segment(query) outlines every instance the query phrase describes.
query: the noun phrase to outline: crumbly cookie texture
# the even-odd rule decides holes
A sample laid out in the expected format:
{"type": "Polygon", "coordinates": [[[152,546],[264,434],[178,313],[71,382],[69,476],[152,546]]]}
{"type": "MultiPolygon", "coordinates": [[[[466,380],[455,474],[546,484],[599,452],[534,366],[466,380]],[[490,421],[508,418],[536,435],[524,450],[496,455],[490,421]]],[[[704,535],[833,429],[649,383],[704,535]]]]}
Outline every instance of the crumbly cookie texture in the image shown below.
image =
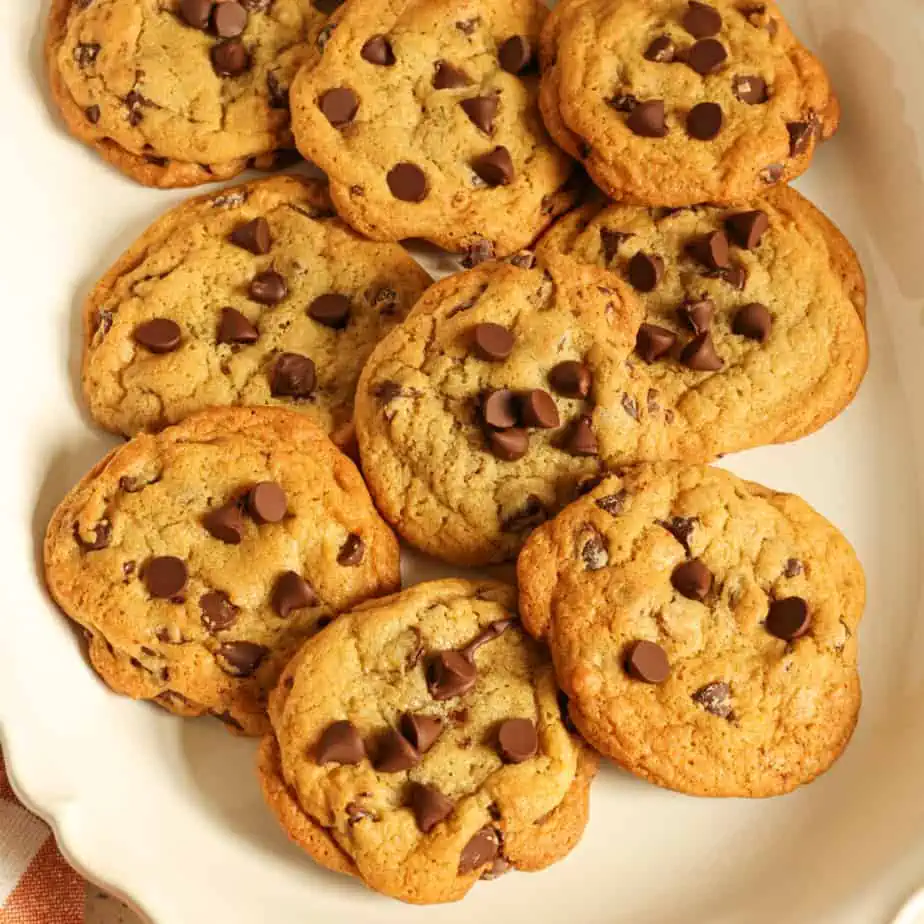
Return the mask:
{"type": "Polygon", "coordinates": [[[715,0],[709,4],[679,0],[565,0],[557,5],[543,29],[541,46],[542,78],[540,105],[548,130],[562,147],[580,160],[598,185],[613,198],[642,205],[681,206],[704,202],[737,203],[757,196],[769,186],[796,178],[808,168],[818,143],[834,134],[841,116],[838,102],[821,62],[796,39],[774,1],[715,0]]]}
{"type": "Polygon", "coordinates": [[[270,698],[271,733],[263,739],[258,772],[269,805],[291,837],[321,865],[359,877],[368,887],[405,901],[424,904],[461,899],[479,878],[493,878],[510,868],[536,871],[562,858],[578,842],[587,819],[589,786],[596,770],[596,757],[565,727],[549,655],[522,631],[515,614],[515,592],[507,585],[451,579],[427,583],[355,609],[303,646],[286,668],[270,698]]]}
{"type": "Polygon", "coordinates": [[[825,772],[851,737],[861,702],[857,669],[857,628],[864,608],[865,586],[862,569],[845,537],[801,499],[746,482],[720,469],[657,464],[637,466],[612,476],[532,535],[518,561],[521,612],[526,629],[549,643],[560,684],[570,698],[569,714],[590,744],[631,771],[665,787],[703,796],[769,796],[787,792],[825,772]]]}
{"type": "Polygon", "coordinates": [[[257,735],[267,730],[266,696],[289,657],[305,639],[344,610],[368,598],[393,592],[400,584],[397,541],[375,511],[358,471],[310,421],[288,410],[224,408],[207,411],[157,435],[140,435],[104,458],[62,502],[48,527],[44,551],[47,585],[60,608],[86,630],[92,665],[111,688],[134,698],[152,699],[179,715],[215,714],[234,730],[257,735]]]}
{"type": "Polygon", "coordinates": [[[46,63],[53,97],[70,132],[136,181],[158,187],[186,187],[233,177],[249,166],[272,167],[278,160],[277,153],[294,147],[289,126],[288,93],[297,70],[310,54],[328,16],[310,0],[224,0],[220,3],[177,0],[52,0],[46,39],[46,63]]]}
{"type": "Polygon", "coordinates": [[[85,305],[84,393],[94,419],[106,428],[127,435],[161,428],[207,407],[229,405],[280,405],[302,412],[344,444],[351,429],[355,388],[363,364],[376,343],[404,317],[432,280],[398,244],[366,242],[335,217],[323,184],[286,175],[228,189],[183,203],[155,222],[125,253],[92,291],[85,305]]]}
{"type": "Polygon", "coordinates": [[[596,266],[609,268],[615,277],[627,281],[644,304],[645,317],[624,370],[623,399],[608,402],[595,413],[603,455],[610,464],[676,459],[704,463],[720,454],[806,436],[836,416],[851,401],[867,369],[868,349],[864,324],[866,295],[863,272],[851,247],[832,222],[794,189],[779,187],[738,208],[647,209],[617,204],[587,206],[561,219],[538,244],[539,257],[567,255],[596,266]]]}
{"type": "Polygon", "coordinates": [[[548,138],[539,113],[537,64],[539,33],[548,11],[536,0],[512,0],[501,4],[480,0],[365,0],[344,5],[333,18],[322,52],[301,70],[291,92],[293,129],[300,151],[330,174],[332,197],[339,213],[355,228],[373,239],[425,238],[449,250],[504,256],[528,245],[555,216],[571,205],[575,194],[567,185],[574,163],[548,138]]]}
{"type": "Polygon", "coordinates": [[[489,262],[433,285],[406,321],[383,340],[366,363],[357,389],[356,426],[364,473],[380,511],[408,541],[433,555],[458,564],[485,564],[514,558],[529,530],[571,500],[581,483],[598,472],[601,462],[591,419],[615,413],[619,427],[637,426],[620,406],[625,358],[630,353],[641,317],[641,306],[624,284],[607,271],[559,255],[535,267],[529,254],[518,265],[489,262]]]}

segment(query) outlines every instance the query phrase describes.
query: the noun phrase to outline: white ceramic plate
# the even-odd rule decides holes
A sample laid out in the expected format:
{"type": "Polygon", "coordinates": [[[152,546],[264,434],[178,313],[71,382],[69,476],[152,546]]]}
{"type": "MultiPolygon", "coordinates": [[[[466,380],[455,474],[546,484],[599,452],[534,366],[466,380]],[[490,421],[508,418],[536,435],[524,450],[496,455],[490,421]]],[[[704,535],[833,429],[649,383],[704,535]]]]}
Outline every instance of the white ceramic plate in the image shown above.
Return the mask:
{"type": "Polygon", "coordinates": [[[47,600],[40,579],[40,540],[54,505],[111,443],[84,420],[76,394],[80,303],[93,281],[150,220],[185,195],[137,188],[65,135],[47,105],[40,59],[45,2],[5,0],[0,4],[0,252],[0,400],[4,409],[0,477],[0,731],[13,783],[24,800],[52,823],[65,853],[83,873],[127,898],[158,924],[330,921],[463,923],[474,919],[593,924],[753,924],[785,922],[876,924],[889,920],[924,879],[924,609],[921,598],[924,431],[924,2],[917,0],[793,0],[785,4],[796,28],[823,56],[841,93],[846,118],[838,138],[823,150],[801,188],[827,210],[856,245],[869,276],[872,365],[858,399],[838,421],[798,444],[755,451],[725,460],[732,469],[776,488],[796,491],[839,525],[856,546],[870,580],[861,652],[865,705],[854,741],[839,764],[820,781],[791,796],[762,802],[702,800],[670,794],[607,767],[593,790],[592,818],[582,845],[564,862],[541,875],[517,874],[477,886],[463,904],[429,909],[410,908],[368,892],[353,881],[319,870],[291,846],[263,807],[252,769],[254,743],[230,737],[216,721],[183,721],[110,694],[86,666],[75,634],[47,600]]]}

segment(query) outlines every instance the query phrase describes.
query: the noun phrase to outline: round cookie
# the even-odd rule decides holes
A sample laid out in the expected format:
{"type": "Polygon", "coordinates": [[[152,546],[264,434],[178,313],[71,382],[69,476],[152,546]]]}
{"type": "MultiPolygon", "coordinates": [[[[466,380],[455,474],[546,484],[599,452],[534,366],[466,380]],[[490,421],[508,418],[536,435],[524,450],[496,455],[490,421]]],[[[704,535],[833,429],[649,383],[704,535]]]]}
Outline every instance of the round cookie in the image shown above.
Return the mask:
{"type": "Polygon", "coordinates": [[[359,877],[368,887],[408,902],[424,904],[461,899],[479,878],[493,878],[508,869],[539,870],[560,859],[578,843],[587,819],[589,785],[596,771],[596,757],[565,727],[549,655],[523,632],[515,617],[515,591],[503,584],[452,579],[421,584],[393,596],[361,606],[304,645],[288,665],[270,699],[271,732],[263,739],[258,772],[268,803],[290,836],[322,866],[359,877]]]}
{"type": "Polygon", "coordinates": [[[333,18],[323,51],[301,70],[292,88],[292,123],[299,150],[329,173],[333,200],[341,216],[364,235],[381,240],[424,238],[451,251],[468,251],[476,255],[506,256],[529,244],[550,221],[573,203],[574,192],[566,186],[575,165],[547,136],[538,110],[536,62],[540,29],[548,11],[536,0],[514,0],[501,4],[478,0],[365,0],[344,5],[333,18]]]}
{"type": "Polygon", "coordinates": [[[783,185],[738,208],[704,206],[677,210],[593,204],[562,218],[539,243],[538,254],[545,257],[564,255],[607,269],[628,282],[645,305],[644,325],[638,329],[636,350],[627,358],[624,405],[633,426],[618,433],[607,427],[602,435],[603,450],[610,464],[673,459],[704,463],[720,454],[806,436],[836,416],[851,401],[867,369],[868,349],[864,324],[866,295],[863,272],[851,247],[832,222],[796,191],[783,185]]]}
{"type": "Polygon", "coordinates": [[[745,482],[720,469],[657,464],[637,466],[610,477],[531,536],[518,561],[521,612],[526,629],[550,645],[558,679],[569,698],[569,714],[590,744],[631,771],[662,786],[697,795],[758,797],[785,793],[823,773],[839,755],[851,736],[861,702],[857,669],[857,628],[864,608],[865,584],[862,569],[845,537],[801,499],[745,482]]]}
{"type": "Polygon", "coordinates": [[[409,542],[435,556],[462,565],[486,564],[514,558],[529,530],[571,500],[582,482],[599,471],[603,433],[596,429],[629,420],[621,407],[625,357],[630,354],[642,311],[626,285],[607,271],[555,255],[543,265],[487,263],[445,279],[431,287],[407,320],[380,343],[365,366],[356,392],[356,426],[364,473],[380,511],[409,542]]]}
{"type": "Polygon", "coordinates": [[[289,124],[288,91],[298,69],[310,53],[327,19],[322,0],[243,0],[217,3],[201,0],[52,0],[46,38],[46,62],[53,98],[70,132],[136,181],[156,187],[184,187],[230,178],[250,166],[268,168],[280,161],[276,153],[294,147],[289,124]]]}
{"type": "Polygon", "coordinates": [[[258,735],[267,729],[266,695],[297,646],[340,612],[370,597],[393,592],[400,584],[397,541],[376,513],[356,467],[305,417],[282,409],[221,408],[204,412],[155,436],[141,435],[110,453],[69,493],[54,514],[45,539],[45,574],[51,594],[63,611],[86,630],[92,664],[110,688],[134,698],[152,699],[179,715],[215,714],[237,731],[258,735]]]}
{"type": "Polygon", "coordinates": [[[404,317],[432,280],[399,245],[364,241],[335,217],[322,184],[292,176],[280,176],[194,199],[163,215],[129,248],[92,291],[86,303],[83,387],[93,418],[108,429],[128,435],[174,423],[203,408],[225,405],[282,405],[304,413],[344,443],[349,435],[356,383],[363,364],[375,344],[404,317]]]}
{"type": "Polygon", "coordinates": [[[808,168],[818,143],[834,134],[840,118],[839,106],[823,66],[794,36],[774,0],[756,3],[739,0],[715,0],[710,4],[672,0],[567,0],[556,7],[543,29],[541,46],[542,78],[540,105],[548,130],[563,148],[579,159],[601,189],[617,200],[644,205],[681,206],[704,202],[737,203],[760,195],[767,187],[796,178],[808,168]]]}

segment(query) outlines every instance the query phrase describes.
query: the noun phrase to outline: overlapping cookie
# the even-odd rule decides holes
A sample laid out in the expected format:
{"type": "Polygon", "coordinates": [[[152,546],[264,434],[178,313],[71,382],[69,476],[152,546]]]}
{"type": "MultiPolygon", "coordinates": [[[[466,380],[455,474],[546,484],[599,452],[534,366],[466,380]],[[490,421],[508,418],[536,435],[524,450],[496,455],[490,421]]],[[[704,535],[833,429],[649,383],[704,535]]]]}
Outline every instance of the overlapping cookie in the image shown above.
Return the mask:
{"type": "Polygon", "coordinates": [[[549,643],[560,684],[570,699],[569,714],[591,745],[633,772],[661,785],[698,796],[770,796],[790,791],[826,770],[848,744],[861,702],[857,667],[857,629],[866,599],[863,572],[845,537],[801,499],[747,483],[719,469],[658,464],[637,466],[610,477],[531,536],[518,561],[521,612],[526,629],[549,643]]]}
{"type": "Polygon", "coordinates": [[[309,55],[336,0],[167,0],[53,0],[46,38],[46,59],[52,94],[70,132],[138,182],[159,187],[185,187],[232,177],[249,166],[273,167],[278,153],[294,147],[289,126],[288,91],[298,69],[309,55]]]}
{"type": "Polygon", "coordinates": [[[822,64],[795,37],[774,1],[716,0],[710,3],[676,0],[564,0],[553,12],[543,31],[541,108],[547,127],[558,143],[581,161],[599,186],[615,199],[644,205],[681,206],[704,202],[738,202],[758,196],[769,186],[795,178],[808,168],[818,142],[834,134],[840,118],[839,106],[822,64]]]}
{"type": "Polygon", "coordinates": [[[561,219],[539,244],[539,255],[567,255],[610,270],[634,289],[646,309],[633,352],[626,360],[622,400],[610,401],[595,414],[603,454],[610,464],[677,459],[702,463],[720,454],[803,437],[836,416],[852,399],[866,371],[868,352],[864,323],[866,295],[862,270],[848,242],[829,219],[793,189],[781,186],[739,208],[646,209],[616,204],[587,206],[561,219]]]}
{"type": "Polygon", "coordinates": [[[627,286],[607,271],[559,255],[535,267],[530,253],[513,264],[489,262],[433,285],[403,325],[393,330],[371,354],[357,387],[356,427],[365,477],[381,512],[410,543],[434,555],[459,564],[482,564],[514,558],[529,530],[573,498],[581,482],[596,473],[618,436],[608,437],[600,428],[613,427],[617,434],[639,425],[624,409],[625,358],[631,353],[643,312],[627,286]]]}
{"type": "Polygon", "coordinates": [[[305,645],[288,665],[270,699],[271,730],[261,746],[259,774],[268,803],[291,838],[323,866],[359,877],[370,888],[412,903],[435,903],[460,899],[479,878],[493,878],[509,869],[537,870],[563,858],[578,842],[587,819],[589,786],[596,769],[596,757],[565,727],[549,655],[522,631],[515,614],[515,591],[504,584],[447,580],[422,584],[352,611],[305,645]]]}
{"type": "Polygon", "coordinates": [[[537,61],[539,33],[547,12],[539,0],[398,0],[361,0],[346,3],[332,19],[322,52],[302,69],[292,89],[293,130],[300,151],[329,173],[333,200],[342,218],[373,239],[425,238],[450,250],[503,257],[529,244],[574,198],[565,187],[574,164],[547,136],[538,109],[537,61]]]}
{"type": "Polygon", "coordinates": [[[181,715],[215,714],[235,730],[257,735],[266,729],[266,694],[299,644],[342,611],[370,597],[390,593],[400,585],[397,541],[376,513],[358,471],[306,417],[283,409],[221,408],[203,412],[155,436],[140,435],[102,460],[62,502],[50,523],[45,542],[45,572],[50,592],[63,611],[87,631],[91,664],[111,688],[135,698],[153,700],[181,715]]]}
{"type": "Polygon", "coordinates": [[[206,407],[228,405],[282,405],[305,413],[343,443],[349,433],[356,384],[362,365],[376,343],[405,316],[431,279],[399,245],[364,241],[334,216],[323,185],[287,175],[233,188],[181,204],[154,223],[127,251],[88,296],[85,312],[84,392],[94,419],[109,429],[128,435],[165,426],[206,407]]]}

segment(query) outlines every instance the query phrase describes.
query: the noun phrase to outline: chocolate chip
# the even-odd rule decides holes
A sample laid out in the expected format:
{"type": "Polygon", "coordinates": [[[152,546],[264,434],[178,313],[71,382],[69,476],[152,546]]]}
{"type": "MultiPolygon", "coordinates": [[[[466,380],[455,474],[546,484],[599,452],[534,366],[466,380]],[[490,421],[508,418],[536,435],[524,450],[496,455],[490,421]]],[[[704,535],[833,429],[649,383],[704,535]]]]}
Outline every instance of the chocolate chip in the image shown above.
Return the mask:
{"type": "Polygon", "coordinates": [[[203,595],[199,601],[201,622],[208,631],[214,633],[228,628],[236,622],[240,611],[238,607],[233,604],[227,594],[221,591],[210,591],[203,595]]]}
{"type": "Polygon", "coordinates": [[[501,45],[498,52],[498,59],[502,68],[509,73],[516,75],[523,73],[531,65],[533,57],[533,50],[528,37],[521,35],[515,35],[505,40],[501,45]]]}
{"type": "Polygon", "coordinates": [[[298,354],[286,352],[279,355],[273,367],[271,375],[271,392],[273,396],[282,397],[307,397],[313,392],[316,381],[315,365],[310,358],[298,354]]]}
{"type": "Polygon", "coordinates": [[[179,7],[179,13],[184,22],[193,27],[202,30],[207,29],[214,4],[214,0],[181,0],[179,7]]]}
{"type": "Polygon", "coordinates": [[[736,75],[733,80],[733,92],[737,99],[747,104],[753,105],[767,103],[769,96],[767,83],[762,77],[754,75],[747,76],[743,75],[736,75]]]}
{"type": "Polygon", "coordinates": [[[718,717],[728,719],[732,714],[731,695],[730,686],[726,682],[718,681],[703,686],[692,694],[692,699],[700,705],[708,712],[718,717]]]}
{"type": "Polygon", "coordinates": [[[375,387],[374,394],[384,406],[404,394],[400,385],[393,381],[385,381],[375,387]]]}
{"type": "Polygon", "coordinates": [[[649,100],[644,102],[639,102],[632,109],[627,120],[627,126],[635,134],[642,137],[655,138],[664,138],[668,133],[668,128],[666,122],[664,100],[649,100]]]}
{"type": "Polygon", "coordinates": [[[99,105],[91,105],[85,109],[84,114],[88,121],[92,124],[96,125],[99,121],[101,113],[99,105]]]}
{"type": "Polygon", "coordinates": [[[683,27],[692,35],[697,38],[705,38],[716,34],[722,29],[722,17],[716,9],[707,4],[690,0],[688,7],[682,19],[683,27]]]}
{"type": "MultiPolygon", "coordinates": [[[[478,239],[467,247],[461,261],[462,266],[467,269],[472,268],[494,258],[495,252],[495,247],[493,242],[483,239],[478,239]]],[[[465,306],[470,307],[474,302],[465,306]]]]}
{"type": "Polygon", "coordinates": [[[335,293],[327,293],[315,299],[308,308],[308,314],[314,320],[328,327],[335,329],[343,329],[348,323],[352,306],[350,298],[344,295],[335,293]]]}
{"type": "Polygon", "coordinates": [[[384,35],[375,35],[368,39],[362,47],[360,54],[365,61],[378,66],[392,66],[395,62],[395,57],[390,43],[384,35]]]}
{"type": "Polygon", "coordinates": [[[549,383],[555,392],[568,398],[583,399],[589,395],[592,383],[592,376],[588,367],[577,361],[563,361],[552,368],[548,376],[549,383]]]}
{"type": "Polygon", "coordinates": [[[269,225],[266,219],[261,217],[249,221],[237,226],[231,234],[229,239],[235,245],[257,255],[264,255],[269,252],[272,244],[269,225]]]}
{"type": "Polygon", "coordinates": [[[258,303],[269,306],[276,305],[285,299],[288,293],[287,283],[282,275],[275,271],[270,270],[259,273],[253,278],[249,287],[249,297],[258,303]]]}
{"type": "Polygon", "coordinates": [[[387,182],[391,192],[394,197],[403,201],[414,202],[422,202],[428,194],[428,186],[426,176],[419,166],[409,163],[400,163],[391,169],[387,175],[387,182]]]}
{"type": "Polygon", "coordinates": [[[479,648],[501,636],[514,622],[513,618],[505,618],[491,623],[479,632],[479,634],[461,650],[461,653],[471,661],[479,648]]]}
{"type": "Polygon", "coordinates": [[[520,400],[521,410],[521,420],[524,426],[545,429],[560,427],[560,416],[554,400],[546,391],[539,389],[534,389],[524,393],[520,400]]]}
{"type": "Polygon", "coordinates": [[[475,158],[471,165],[477,176],[490,186],[507,186],[514,180],[514,169],[510,153],[506,147],[498,146],[488,153],[475,158]]]}
{"type": "Polygon", "coordinates": [[[790,156],[795,157],[805,152],[809,146],[815,131],[815,123],[802,121],[798,122],[787,123],[787,127],[790,139],[790,156]]]}
{"type": "Polygon", "coordinates": [[[623,490],[617,494],[600,497],[595,502],[598,507],[611,515],[616,516],[622,513],[624,509],[627,492],[623,490]]]}
{"type": "Polygon", "coordinates": [[[499,727],[497,738],[498,750],[503,761],[509,764],[517,764],[525,761],[537,754],[539,743],[535,725],[531,720],[520,718],[504,720],[499,727]]]}
{"type": "Polygon", "coordinates": [[[222,311],[217,333],[217,342],[223,344],[254,344],[259,338],[259,333],[257,329],[242,313],[231,307],[224,307],[222,311]]]}
{"type": "Polygon", "coordinates": [[[228,673],[241,678],[252,676],[269,653],[269,649],[262,645],[246,641],[234,641],[221,644],[217,651],[219,666],[228,673]]]}
{"type": "Polygon", "coordinates": [[[532,529],[547,520],[549,515],[541,501],[536,495],[530,493],[523,507],[512,514],[505,517],[502,521],[502,529],[506,532],[524,532],[532,529]]]}
{"type": "Polygon", "coordinates": [[[352,827],[363,819],[371,817],[376,817],[373,813],[363,808],[355,802],[349,802],[345,807],[348,820],[348,824],[352,827]]]}
{"type": "Polygon", "coordinates": [[[604,228],[600,230],[601,246],[605,260],[609,263],[617,254],[619,249],[624,242],[633,235],[627,233],[604,228]]]}
{"type": "Polygon", "coordinates": [[[706,331],[694,337],[683,349],[680,355],[680,362],[695,371],[717,371],[723,368],[724,362],[717,354],[710,333],[706,331]]]}
{"type": "Polygon", "coordinates": [[[475,325],[472,331],[472,344],[475,355],[486,361],[497,362],[505,360],[511,354],[514,344],[514,336],[507,328],[495,323],[486,322],[475,325]]]}
{"type": "Polygon", "coordinates": [[[455,26],[459,31],[468,36],[472,35],[481,21],[480,17],[474,17],[470,19],[456,22],[455,26]]]}
{"type": "Polygon", "coordinates": [[[75,46],[73,54],[74,59],[78,66],[83,69],[94,63],[102,47],[97,43],[80,43],[75,46]]]}
{"type": "Polygon", "coordinates": [[[741,264],[735,263],[728,267],[719,270],[711,271],[705,274],[710,277],[719,278],[737,290],[742,292],[747,282],[747,272],[741,264]]]}
{"type": "Polygon", "coordinates": [[[285,571],[277,579],[273,590],[272,601],[273,610],[280,616],[286,618],[293,612],[297,610],[315,606],[320,602],[312,586],[299,574],[293,571],[285,571]]]}
{"type": "Polygon", "coordinates": [[[359,100],[355,93],[349,88],[340,87],[331,89],[322,94],[318,101],[318,106],[331,125],[336,128],[340,128],[352,122],[359,107],[359,100]]]}
{"type": "Polygon", "coordinates": [[[616,111],[627,113],[631,113],[639,104],[637,97],[631,94],[619,93],[608,100],[608,105],[616,111]]]}
{"type": "Polygon", "coordinates": [[[782,640],[789,641],[799,638],[809,630],[811,623],[811,618],[806,601],[799,597],[794,596],[771,602],[765,623],[765,627],[769,633],[782,640]]]}
{"type": "Polygon", "coordinates": [[[651,292],[657,287],[663,276],[665,264],[663,259],[657,255],[650,255],[643,252],[638,252],[630,260],[628,266],[628,279],[635,289],[642,292],[651,292]]]}
{"type": "Polygon", "coordinates": [[[161,599],[168,599],[177,595],[182,591],[186,584],[188,575],[186,566],[182,560],[173,556],[158,556],[150,559],[146,564],[143,571],[143,580],[150,596],[161,599]]]}
{"type": "Polygon", "coordinates": [[[498,107],[498,99],[496,95],[486,95],[474,97],[460,101],[460,105],[471,122],[482,131],[489,135],[493,132],[494,122],[498,107]]]}
{"type": "Polygon", "coordinates": [[[426,753],[433,745],[443,730],[443,722],[439,717],[407,712],[401,717],[400,728],[403,735],[420,754],[426,753]]]}
{"type": "Polygon", "coordinates": [[[627,652],[625,664],[626,670],[633,678],[647,683],[656,684],[663,683],[668,677],[670,673],[670,666],[664,650],[658,645],[650,641],[640,640],[632,644],[627,652]]]}
{"type": "Polygon", "coordinates": [[[366,755],[362,739],[358,731],[352,723],[346,720],[341,720],[333,723],[324,731],[319,740],[315,750],[315,758],[318,764],[322,765],[332,763],[343,765],[354,765],[360,763],[366,755]]]}
{"type": "Polygon", "coordinates": [[[277,483],[268,481],[258,483],[252,487],[248,493],[246,502],[248,511],[256,522],[260,524],[278,523],[285,517],[287,510],[287,499],[284,491],[277,483]]]}
{"type": "Polygon", "coordinates": [[[598,452],[597,440],[592,427],[592,419],[586,415],[582,415],[575,420],[568,433],[563,447],[569,454],[577,456],[596,456],[598,452]]]}
{"type": "Polygon", "coordinates": [[[712,587],[713,575],[700,559],[694,559],[687,562],[682,563],[675,568],[671,577],[671,583],[676,590],[686,598],[698,601],[704,600],[712,587]]]}
{"type": "Polygon", "coordinates": [[[274,109],[288,110],[290,106],[289,89],[280,83],[278,76],[274,72],[267,73],[267,90],[269,99],[270,107],[274,109]]]}
{"type": "Polygon", "coordinates": [[[763,343],[769,339],[772,325],[772,318],[769,311],[762,303],[751,303],[738,310],[733,321],[732,329],[735,334],[763,343]]]}
{"type": "Polygon", "coordinates": [[[803,572],[803,565],[801,561],[795,558],[789,558],[786,563],[783,571],[783,575],[788,578],[792,578],[799,575],[803,572]]]}
{"type": "Polygon", "coordinates": [[[690,256],[701,264],[712,270],[717,270],[729,267],[730,263],[728,238],[723,231],[715,231],[693,241],[687,245],[687,251],[690,256]]]}
{"type": "Polygon", "coordinates": [[[777,183],[782,178],[784,171],[784,166],[781,164],[771,164],[761,170],[758,177],[765,183],[769,185],[777,183]]]}
{"type": "Polygon", "coordinates": [[[401,772],[412,768],[420,762],[420,755],[407,739],[395,729],[388,729],[379,738],[376,758],[374,766],[377,771],[388,773],[401,772]]]}
{"type": "Polygon", "coordinates": [[[220,38],[233,38],[242,34],[247,26],[248,15],[243,6],[233,0],[225,0],[216,4],[212,17],[213,27],[220,38]]]}
{"type": "Polygon", "coordinates": [[[446,650],[436,654],[429,663],[427,673],[427,683],[430,694],[436,701],[441,701],[459,696],[469,691],[475,684],[477,676],[476,668],[470,659],[458,651],[446,650]]]}
{"type": "Polygon", "coordinates": [[[653,40],[644,53],[644,57],[650,61],[660,63],[671,63],[674,59],[676,49],[672,40],[667,35],[661,35],[653,40]]]}
{"type": "Polygon", "coordinates": [[[203,519],[203,526],[212,536],[227,544],[239,544],[243,535],[244,525],[240,506],[235,500],[207,513],[203,519]]]}
{"type": "Polygon", "coordinates": [[[143,119],[143,107],[149,103],[139,92],[132,90],[123,98],[128,111],[128,121],[131,126],[137,126],[143,119]]]}
{"type": "Polygon", "coordinates": [[[247,71],[250,66],[250,55],[240,38],[232,38],[221,42],[214,46],[211,51],[211,58],[213,69],[219,76],[228,77],[235,77],[247,71]]]}
{"type": "Polygon", "coordinates": [[[174,351],[179,347],[181,340],[181,330],[178,324],[171,320],[163,318],[156,318],[138,325],[133,332],[133,339],[140,345],[149,351],[156,354],[164,354],[174,351]]]}
{"type": "Polygon", "coordinates": [[[499,852],[499,839],[495,831],[489,827],[485,827],[476,833],[469,841],[463,849],[460,858],[458,869],[459,875],[465,875],[493,861],[499,852]]]}
{"type": "Polygon", "coordinates": [[[675,344],[677,337],[672,331],[657,325],[644,323],[640,327],[637,334],[635,349],[638,355],[647,363],[651,363],[669,352],[675,344]]]}
{"type": "Polygon", "coordinates": [[[766,213],[760,210],[749,211],[737,213],[728,217],[725,221],[725,226],[728,234],[734,243],[743,249],[752,250],[759,246],[763,236],[769,228],[769,219],[766,213]]]}
{"type": "Polygon", "coordinates": [[[582,529],[583,543],[580,550],[582,559],[586,570],[591,571],[601,570],[609,563],[609,557],[604,538],[596,529],[588,524],[582,529]]]}
{"type": "Polygon", "coordinates": [[[411,787],[410,794],[410,803],[418,828],[424,833],[428,833],[438,824],[451,815],[454,807],[452,802],[435,787],[431,785],[414,782],[411,787]]]}
{"type": "Polygon", "coordinates": [[[689,541],[696,523],[696,518],[690,518],[674,516],[668,521],[661,520],[657,523],[668,531],[684,548],[687,555],[690,555],[690,548],[689,541]]]}
{"type": "MultiPolygon", "coordinates": [[[[344,0],[312,0],[313,6],[323,14],[329,16],[335,12],[344,2],[344,0]]],[[[272,0],[251,0],[251,2],[260,2],[265,9],[272,0]]]]}
{"type": "Polygon", "coordinates": [[[512,391],[505,389],[497,389],[486,394],[482,402],[482,414],[486,424],[497,429],[504,430],[515,426],[517,422],[519,402],[512,391]]]}
{"type": "Polygon", "coordinates": [[[365,550],[365,544],[361,536],[355,533],[351,533],[344,542],[338,554],[337,559],[338,564],[344,567],[354,567],[360,565],[363,561],[365,550]]]}
{"type": "Polygon", "coordinates": [[[503,461],[517,461],[527,454],[529,446],[529,438],[528,433],[525,429],[517,428],[504,429],[506,430],[491,431],[487,437],[490,450],[495,456],[503,461]]]}
{"type": "Polygon", "coordinates": [[[714,316],[715,306],[711,299],[704,298],[698,301],[688,301],[678,309],[678,317],[696,333],[701,333],[709,329],[714,316]]]}
{"type": "Polygon", "coordinates": [[[707,38],[696,42],[688,52],[686,56],[685,61],[691,68],[702,76],[707,76],[717,72],[727,60],[727,51],[720,41],[712,38],[707,38]]]}
{"type": "Polygon", "coordinates": [[[513,868],[512,864],[504,857],[500,853],[492,861],[491,869],[482,874],[481,879],[488,881],[498,878],[506,873],[513,868]]]}
{"type": "Polygon", "coordinates": [[[76,541],[84,551],[97,551],[106,548],[110,544],[111,538],[111,523],[104,519],[97,523],[93,529],[93,538],[89,540],[85,539],[80,533],[79,524],[75,522],[74,527],[74,536],[76,541]]]}
{"type": "Polygon", "coordinates": [[[437,62],[436,68],[432,80],[433,89],[453,89],[470,85],[472,81],[465,72],[446,61],[441,60],[437,62]]]}
{"type": "Polygon", "coordinates": [[[526,250],[522,250],[507,258],[506,262],[521,269],[531,269],[535,267],[537,262],[536,256],[532,251],[526,250]]]}
{"type": "Polygon", "coordinates": [[[688,114],[686,122],[687,133],[696,140],[706,141],[714,139],[720,133],[723,123],[723,113],[719,104],[711,102],[704,102],[693,107],[688,114]]]}

